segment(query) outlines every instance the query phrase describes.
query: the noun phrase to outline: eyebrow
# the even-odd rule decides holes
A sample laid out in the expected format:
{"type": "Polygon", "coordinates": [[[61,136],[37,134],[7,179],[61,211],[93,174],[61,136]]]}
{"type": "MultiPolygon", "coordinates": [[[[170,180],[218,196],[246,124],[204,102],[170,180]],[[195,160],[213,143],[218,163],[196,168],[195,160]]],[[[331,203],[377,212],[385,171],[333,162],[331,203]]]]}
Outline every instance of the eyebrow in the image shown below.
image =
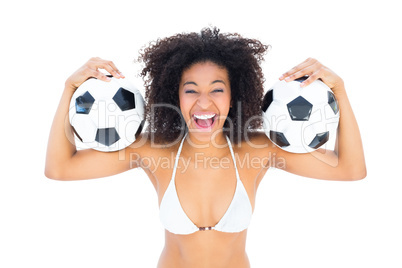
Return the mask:
{"type": "MultiPolygon", "coordinates": [[[[183,86],[191,84],[197,86],[198,86],[197,83],[196,83],[192,81],[187,81],[189,82],[185,82],[183,85],[183,86]]],[[[222,80],[213,80],[215,81],[211,82],[211,85],[215,83],[224,83],[222,84],[226,85],[224,81],[222,80]]]]}

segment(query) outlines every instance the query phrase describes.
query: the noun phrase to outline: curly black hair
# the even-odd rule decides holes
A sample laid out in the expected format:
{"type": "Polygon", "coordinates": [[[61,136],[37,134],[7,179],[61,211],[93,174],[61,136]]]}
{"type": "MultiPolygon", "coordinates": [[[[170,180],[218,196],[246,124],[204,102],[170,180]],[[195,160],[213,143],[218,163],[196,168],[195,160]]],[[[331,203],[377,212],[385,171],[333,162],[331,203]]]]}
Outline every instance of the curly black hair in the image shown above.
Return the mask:
{"type": "Polygon", "coordinates": [[[179,85],[183,71],[198,63],[209,61],[227,69],[231,87],[232,106],[229,111],[228,117],[224,124],[223,131],[235,143],[245,140],[248,131],[262,127],[261,106],[264,91],[263,87],[264,77],[260,64],[264,59],[264,55],[269,47],[254,39],[247,39],[236,33],[220,33],[219,28],[203,28],[200,33],[187,33],[179,34],[152,42],[146,47],[140,50],[139,62],[143,62],[145,66],[140,74],[144,81],[146,106],[145,111],[145,118],[149,124],[147,130],[154,135],[154,143],[163,144],[175,141],[188,130],[183,117],[179,109],[179,85]]]}

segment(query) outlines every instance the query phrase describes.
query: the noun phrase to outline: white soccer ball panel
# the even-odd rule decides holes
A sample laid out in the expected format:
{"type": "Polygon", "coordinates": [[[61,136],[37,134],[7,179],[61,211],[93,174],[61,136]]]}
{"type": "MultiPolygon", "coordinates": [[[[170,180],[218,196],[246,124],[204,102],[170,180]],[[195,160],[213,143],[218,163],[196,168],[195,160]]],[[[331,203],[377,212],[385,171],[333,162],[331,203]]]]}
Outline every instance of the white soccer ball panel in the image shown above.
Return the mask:
{"type": "Polygon", "coordinates": [[[329,104],[328,104],[324,106],[324,112],[326,121],[327,120],[335,121],[339,121],[340,112],[338,111],[339,112],[335,114],[333,110],[329,104]]]}
{"type": "Polygon", "coordinates": [[[122,137],[121,143],[127,146],[134,142],[135,140],[135,135],[137,131],[141,124],[142,120],[137,114],[131,114],[131,115],[123,117],[119,117],[118,127],[117,127],[119,134],[120,132],[122,137]]]}
{"type": "Polygon", "coordinates": [[[295,81],[288,82],[284,81],[280,81],[276,83],[275,83],[273,87],[271,87],[275,89],[273,92],[273,99],[282,103],[286,104],[292,101],[295,97],[295,96],[299,96],[301,91],[300,84],[299,82],[295,81]]]}
{"type": "Polygon", "coordinates": [[[290,118],[286,105],[278,101],[273,101],[263,117],[267,120],[265,121],[266,127],[263,128],[265,128],[279,132],[287,131],[286,130],[289,125],[290,118]]]}
{"type": "Polygon", "coordinates": [[[317,80],[316,81],[308,86],[301,90],[300,95],[302,96],[315,106],[321,106],[327,103],[328,103],[328,95],[327,91],[330,89],[322,82],[323,81],[317,80]]]}
{"type": "Polygon", "coordinates": [[[144,118],[145,114],[145,103],[143,98],[140,92],[138,90],[135,94],[136,108],[137,113],[140,118],[144,118]]]}
{"type": "Polygon", "coordinates": [[[84,114],[73,114],[71,118],[70,123],[74,128],[77,132],[81,139],[83,143],[87,143],[92,142],[95,140],[96,130],[97,132],[97,126],[91,119],[88,115],[84,114]],[[85,129],[87,131],[78,131],[81,129],[85,129]]]}
{"type": "Polygon", "coordinates": [[[293,121],[289,120],[286,125],[286,128],[285,128],[281,131],[280,132],[284,133],[286,138],[287,139],[291,146],[302,142],[303,126],[304,121],[293,121]]]}

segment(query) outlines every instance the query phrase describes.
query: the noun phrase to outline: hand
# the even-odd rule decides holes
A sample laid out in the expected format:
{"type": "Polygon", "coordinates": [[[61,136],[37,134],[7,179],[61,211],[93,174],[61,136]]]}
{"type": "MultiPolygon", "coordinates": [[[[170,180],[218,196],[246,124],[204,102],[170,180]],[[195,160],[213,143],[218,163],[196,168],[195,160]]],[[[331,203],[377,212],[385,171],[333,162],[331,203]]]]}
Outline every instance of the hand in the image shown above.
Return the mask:
{"type": "Polygon", "coordinates": [[[289,82],[301,77],[308,75],[309,77],[301,84],[301,88],[307,86],[317,79],[321,80],[329,87],[335,92],[338,87],[343,88],[343,81],[338,75],[315,59],[309,58],[282,75],[278,80],[289,82]]]}
{"type": "Polygon", "coordinates": [[[104,69],[116,78],[126,78],[117,68],[112,61],[104,60],[98,57],[94,57],[89,60],[66,80],[65,87],[71,89],[74,91],[84,82],[89,78],[94,77],[103,81],[109,82],[111,79],[101,72],[100,73],[99,69],[104,69]]]}

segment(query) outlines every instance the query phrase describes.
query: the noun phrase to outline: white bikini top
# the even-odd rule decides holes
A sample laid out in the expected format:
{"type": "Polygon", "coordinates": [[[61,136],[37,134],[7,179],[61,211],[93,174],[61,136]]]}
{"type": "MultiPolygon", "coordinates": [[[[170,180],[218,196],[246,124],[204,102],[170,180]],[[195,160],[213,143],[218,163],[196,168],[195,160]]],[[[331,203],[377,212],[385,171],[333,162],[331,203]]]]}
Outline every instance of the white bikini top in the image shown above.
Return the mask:
{"type": "Polygon", "coordinates": [[[187,135],[187,132],[182,140],[176,156],[172,177],[161,201],[159,214],[161,223],[171,233],[184,235],[193,233],[197,231],[214,230],[224,232],[240,232],[247,228],[250,222],[252,215],[252,206],[245,188],[241,180],[240,180],[232,147],[229,138],[226,136],[227,141],[229,146],[234,163],[237,179],[235,192],[232,200],[227,210],[223,216],[215,226],[201,227],[196,226],[189,218],[184,211],[181,205],[176,191],[175,180],[176,169],[184,140],[187,135]]]}

